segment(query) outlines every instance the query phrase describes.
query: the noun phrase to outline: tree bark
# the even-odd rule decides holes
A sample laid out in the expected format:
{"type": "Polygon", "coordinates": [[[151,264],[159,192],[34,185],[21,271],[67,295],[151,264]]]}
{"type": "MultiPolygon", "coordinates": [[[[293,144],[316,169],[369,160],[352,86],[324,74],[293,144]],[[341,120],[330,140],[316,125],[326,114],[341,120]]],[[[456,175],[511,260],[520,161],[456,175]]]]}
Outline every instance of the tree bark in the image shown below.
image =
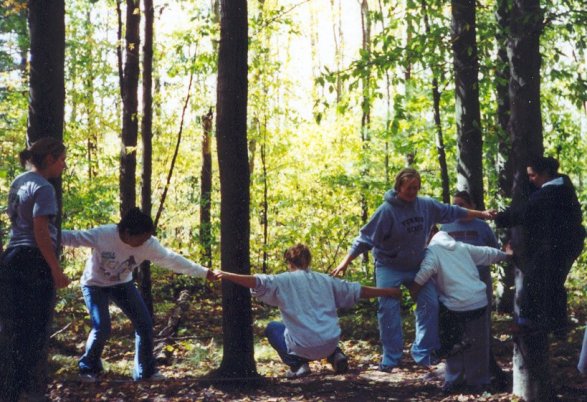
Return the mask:
{"type": "Polygon", "coordinates": [[[478,74],[479,68],[476,35],[476,6],[474,0],[451,0],[452,20],[452,44],[454,59],[456,104],[457,140],[458,148],[457,187],[461,190],[467,190],[478,208],[484,210],[483,191],[482,143],[479,95],[479,89],[478,74]]]}
{"type": "MultiPolygon", "coordinates": [[[[529,190],[529,183],[526,173],[527,164],[533,158],[543,155],[543,138],[540,105],[540,75],[541,57],[539,47],[543,16],[539,0],[513,0],[509,29],[508,52],[510,71],[509,91],[511,103],[511,112],[508,125],[512,144],[511,158],[513,173],[512,196],[512,208],[521,208],[527,201],[529,190]]],[[[514,346],[513,369],[514,376],[513,393],[527,401],[544,401],[552,399],[552,387],[549,376],[548,353],[548,339],[546,333],[538,333],[519,336],[514,346]]],[[[513,227],[512,232],[512,247],[518,258],[516,262],[516,289],[515,310],[517,314],[519,296],[523,289],[523,273],[528,264],[525,248],[525,234],[523,227],[513,227]]]]}
{"type": "MultiPolygon", "coordinates": [[[[496,65],[497,118],[498,146],[497,166],[500,197],[511,197],[513,179],[511,155],[511,146],[508,129],[510,114],[509,82],[510,76],[507,52],[507,33],[509,29],[509,0],[498,0],[496,15],[498,26],[496,37],[498,49],[496,65]]],[[[501,290],[496,297],[497,311],[501,313],[513,314],[513,310],[515,290],[515,270],[512,263],[507,260],[505,268],[500,276],[501,290]]],[[[505,245],[512,235],[508,231],[500,236],[500,241],[505,245]]]]}
{"type": "MultiPolygon", "coordinates": [[[[30,144],[44,137],[51,137],[63,141],[64,112],[65,96],[64,68],[65,52],[65,7],[64,0],[55,0],[50,2],[43,0],[28,0],[28,22],[30,38],[30,52],[31,56],[29,85],[30,91],[27,137],[27,143],[30,144]]],[[[48,344],[38,352],[40,356],[34,371],[28,391],[32,393],[45,394],[47,384],[48,358],[48,344]]],[[[56,225],[60,229],[62,212],[62,183],[60,178],[51,181],[55,189],[58,206],[56,225]]],[[[60,241],[60,230],[58,236],[58,250],[60,241]]]]}
{"type": "MultiPolygon", "coordinates": [[[[249,206],[250,198],[249,187],[250,181],[247,146],[247,47],[248,41],[247,0],[221,0],[220,40],[218,57],[217,112],[216,120],[221,198],[221,266],[223,270],[243,274],[250,274],[249,246],[250,238],[249,206]]],[[[222,283],[223,324],[223,358],[217,374],[224,377],[244,378],[257,376],[254,359],[251,304],[251,297],[248,289],[228,282],[222,283]]]]}
{"type": "MultiPolygon", "coordinates": [[[[143,59],[143,78],[142,82],[143,110],[141,124],[141,136],[143,148],[142,159],[141,204],[142,211],[146,214],[151,215],[152,203],[152,135],[153,104],[152,87],[154,26],[154,11],[153,0],[143,0],[143,10],[145,15],[144,30],[143,59]]],[[[136,273],[136,277],[140,290],[141,294],[152,317],[154,312],[152,292],[152,284],[150,266],[150,261],[146,261],[141,264],[136,273]]]]}
{"type": "Polygon", "coordinates": [[[138,133],[138,91],[139,69],[140,25],[140,15],[137,0],[126,0],[125,62],[124,66],[122,87],[123,103],[122,130],[122,140],[120,156],[120,176],[119,180],[120,186],[121,204],[120,211],[123,216],[128,210],[136,205],[136,152],[138,133]]]}

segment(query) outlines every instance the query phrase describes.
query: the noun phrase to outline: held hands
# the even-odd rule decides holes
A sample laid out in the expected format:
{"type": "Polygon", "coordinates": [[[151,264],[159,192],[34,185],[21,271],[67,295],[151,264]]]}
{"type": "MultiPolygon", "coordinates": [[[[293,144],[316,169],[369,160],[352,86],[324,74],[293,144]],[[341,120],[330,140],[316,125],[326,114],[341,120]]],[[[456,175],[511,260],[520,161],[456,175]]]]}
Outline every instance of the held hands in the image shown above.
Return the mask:
{"type": "Polygon", "coordinates": [[[490,210],[480,211],[482,215],[482,219],[487,220],[494,220],[498,212],[496,210],[492,209],[490,210]]]}
{"type": "Polygon", "coordinates": [[[221,278],[221,271],[209,269],[206,276],[206,280],[210,281],[214,281],[222,279],[221,278]]]}
{"type": "Polygon", "coordinates": [[[339,264],[331,273],[330,275],[335,277],[341,274],[344,276],[348,267],[348,263],[344,263],[339,264]]]}

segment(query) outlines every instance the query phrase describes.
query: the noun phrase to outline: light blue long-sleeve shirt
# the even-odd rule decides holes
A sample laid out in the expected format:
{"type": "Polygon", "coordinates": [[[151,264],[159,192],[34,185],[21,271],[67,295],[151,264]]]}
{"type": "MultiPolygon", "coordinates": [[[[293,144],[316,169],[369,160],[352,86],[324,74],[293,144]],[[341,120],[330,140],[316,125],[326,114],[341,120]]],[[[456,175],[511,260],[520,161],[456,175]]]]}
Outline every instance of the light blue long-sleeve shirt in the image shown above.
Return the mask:
{"type": "Polygon", "coordinates": [[[267,304],[279,307],[286,330],[284,335],[288,351],[293,354],[312,360],[323,358],[333,353],[339,342],[341,330],[338,323],[337,308],[350,308],[359,301],[361,289],[360,283],[349,282],[307,269],[287,272],[276,275],[268,275],[260,274],[256,275],[256,287],[251,290],[251,294],[267,304]]]}

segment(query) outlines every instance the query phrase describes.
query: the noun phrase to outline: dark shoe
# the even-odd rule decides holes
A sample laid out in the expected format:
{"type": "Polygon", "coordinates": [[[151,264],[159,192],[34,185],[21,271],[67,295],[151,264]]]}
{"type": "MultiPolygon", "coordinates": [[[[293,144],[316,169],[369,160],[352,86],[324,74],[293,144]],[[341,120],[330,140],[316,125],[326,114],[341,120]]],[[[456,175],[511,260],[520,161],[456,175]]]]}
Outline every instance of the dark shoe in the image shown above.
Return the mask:
{"type": "Polygon", "coordinates": [[[484,385],[468,385],[467,388],[468,393],[477,395],[482,394],[485,392],[487,387],[484,385]]]}
{"type": "Polygon", "coordinates": [[[380,364],[378,368],[378,371],[385,373],[392,373],[395,368],[395,366],[389,366],[380,364]]]}
{"type": "Polygon", "coordinates": [[[337,350],[327,359],[334,369],[335,373],[339,374],[344,373],[348,371],[348,358],[341,350],[337,350]]]}

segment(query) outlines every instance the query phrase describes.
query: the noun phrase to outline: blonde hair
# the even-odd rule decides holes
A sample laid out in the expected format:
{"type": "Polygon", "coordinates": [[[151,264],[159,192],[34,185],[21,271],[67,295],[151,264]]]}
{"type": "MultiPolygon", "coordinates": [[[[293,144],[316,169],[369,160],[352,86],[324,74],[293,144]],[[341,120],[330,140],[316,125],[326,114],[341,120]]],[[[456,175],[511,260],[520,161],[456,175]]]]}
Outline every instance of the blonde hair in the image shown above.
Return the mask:
{"type": "Polygon", "coordinates": [[[311,255],[310,251],[308,247],[300,243],[287,249],[284,254],[284,258],[286,262],[292,265],[296,268],[301,269],[307,269],[311,262],[311,255]]]}
{"type": "Polygon", "coordinates": [[[403,168],[397,175],[395,179],[394,189],[397,193],[404,183],[411,180],[415,178],[421,183],[421,178],[419,173],[417,170],[407,167],[409,168],[403,168]]]}

